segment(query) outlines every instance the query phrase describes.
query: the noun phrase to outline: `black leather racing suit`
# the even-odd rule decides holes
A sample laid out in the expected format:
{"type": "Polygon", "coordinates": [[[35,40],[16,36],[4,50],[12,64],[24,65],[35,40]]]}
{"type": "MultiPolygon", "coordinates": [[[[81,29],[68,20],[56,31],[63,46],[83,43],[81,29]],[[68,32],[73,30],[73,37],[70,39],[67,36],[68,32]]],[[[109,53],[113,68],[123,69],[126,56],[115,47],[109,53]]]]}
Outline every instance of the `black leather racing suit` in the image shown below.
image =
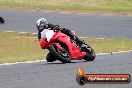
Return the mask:
{"type": "MultiPolygon", "coordinates": [[[[67,35],[72,39],[76,41],[79,45],[80,47],[83,43],[83,41],[81,40],[68,29],[64,28],[60,28],[59,25],[48,24],[47,30],[49,28],[54,31],[58,30],[58,29],[63,33],[67,35]]],[[[38,34],[38,38],[40,41],[41,37],[41,32],[39,32],[38,34]]]]}

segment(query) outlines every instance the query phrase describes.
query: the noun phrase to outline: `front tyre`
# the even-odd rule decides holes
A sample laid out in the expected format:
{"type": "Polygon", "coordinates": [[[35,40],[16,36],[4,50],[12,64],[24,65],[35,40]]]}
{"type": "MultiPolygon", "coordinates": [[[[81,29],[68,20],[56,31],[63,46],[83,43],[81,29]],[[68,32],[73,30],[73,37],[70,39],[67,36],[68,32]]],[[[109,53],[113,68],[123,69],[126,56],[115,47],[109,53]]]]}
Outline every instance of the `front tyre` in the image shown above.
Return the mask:
{"type": "Polygon", "coordinates": [[[53,55],[59,60],[63,63],[70,63],[71,61],[70,55],[69,54],[67,50],[63,47],[62,50],[59,50],[55,45],[51,45],[49,49],[49,50],[52,54],[53,55]]]}
{"type": "Polygon", "coordinates": [[[53,54],[49,52],[46,57],[47,62],[52,62],[56,60],[56,58],[52,55],[53,54]]]}

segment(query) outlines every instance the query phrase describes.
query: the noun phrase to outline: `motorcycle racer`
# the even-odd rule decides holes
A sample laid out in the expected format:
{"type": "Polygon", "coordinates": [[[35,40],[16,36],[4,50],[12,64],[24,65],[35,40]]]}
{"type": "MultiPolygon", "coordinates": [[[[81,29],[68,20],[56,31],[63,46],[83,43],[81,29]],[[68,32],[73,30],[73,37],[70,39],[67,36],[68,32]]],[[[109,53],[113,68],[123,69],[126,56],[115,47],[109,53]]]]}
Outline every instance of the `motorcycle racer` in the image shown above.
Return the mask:
{"type": "Polygon", "coordinates": [[[70,63],[72,59],[73,60],[80,60],[84,59],[86,61],[92,61],[94,60],[96,56],[94,50],[87,44],[82,41],[72,32],[68,29],[64,28],[60,28],[59,25],[55,25],[48,23],[49,22],[45,19],[47,18],[41,18],[37,21],[36,25],[38,30],[38,38],[40,42],[38,43],[40,43],[40,47],[43,49],[48,49],[49,51],[46,57],[47,62],[52,62],[58,60],[62,62],[63,63],[70,63]]]}
{"type": "Polygon", "coordinates": [[[67,35],[72,39],[76,41],[76,44],[77,42],[79,46],[81,46],[85,43],[81,40],[68,29],[64,28],[60,28],[60,26],[59,25],[55,25],[48,22],[46,18],[41,18],[39,19],[38,19],[36,24],[38,31],[38,38],[39,40],[45,36],[46,34],[45,35],[46,31],[50,30],[57,31],[59,30],[63,33],[67,35]]]}

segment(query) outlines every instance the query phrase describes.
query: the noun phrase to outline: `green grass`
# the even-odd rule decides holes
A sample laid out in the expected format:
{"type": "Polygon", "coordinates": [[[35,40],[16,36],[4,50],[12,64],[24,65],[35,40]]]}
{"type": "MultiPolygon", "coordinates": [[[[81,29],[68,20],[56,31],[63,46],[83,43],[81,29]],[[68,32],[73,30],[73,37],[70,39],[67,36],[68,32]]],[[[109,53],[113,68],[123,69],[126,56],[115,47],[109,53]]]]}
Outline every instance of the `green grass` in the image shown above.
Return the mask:
{"type": "Polygon", "coordinates": [[[10,63],[22,61],[26,61],[28,60],[28,61],[43,59],[46,53],[39,47],[39,44],[38,40],[34,37],[29,36],[25,35],[26,36],[20,35],[22,34],[14,33],[0,32],[0,43],[1,41],[0,46],[0,63],[5,63],[9,62],[10,63]]]}
{"type": "Polygon", "coordinates": [[[88,10],[97,11],[108,11],[123,12],[132,12],[132,0],[0,0],[0,6],[18,7],[23,7],[37,9],[53,10],[72,10],[77,11],[75,10],[84,11],[90,11],[88,10]]]}
{"type": "MultiPolygon", "coordinates": [[[[39,43],[39,42],[36,36],[32,36],[27,33],[23,34],[25,33],[22,34],[14,32],[8,33],[10,32],[0,32],[0,63],[9,63],[25,61],[29,61],[40,60],[44,59],[47,54],[47,50],[44,50],[40,48],[39,43]]],[[[132,50],[132,40],[126,39],[104,39],[102,40],[94,38],[85,38],[86,43],[90,44],[92,47],[96,52],[96,53],[109,52],[123,50],[132,50]]]]}
{"type": "Polygon", "coordinates": [[[99,39],[91,38],[88,38],[84,39],[87,43],[91,45],[96,52],[97,53],[108,53],[122,51],[132,50],[132,40],[130,39],[124,39],[126,38],[122,39],[117,38],[113,39],[115,38],[111,39],[99,39]]]}

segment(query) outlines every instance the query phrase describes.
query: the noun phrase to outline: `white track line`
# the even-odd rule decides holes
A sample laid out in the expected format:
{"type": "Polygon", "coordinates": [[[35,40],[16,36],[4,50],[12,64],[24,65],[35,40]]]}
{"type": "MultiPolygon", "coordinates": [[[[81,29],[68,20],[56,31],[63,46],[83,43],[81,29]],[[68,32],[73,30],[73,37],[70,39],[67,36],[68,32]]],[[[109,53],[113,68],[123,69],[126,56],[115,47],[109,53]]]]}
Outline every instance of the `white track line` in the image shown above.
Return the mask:
{"type": "Polygon", "coordinates": [[[129,51],[121,51],[115,52],[105,53],[101,53],[95,54],[98,56],[99,55],[103,55],[114,54],[127,53],[132,52],[132,50],[127,50],[129,51]]]}
{"type": "MultiPolygon", "coordinates": [[[[45,58],[44,60],[40,60],[32,61],[20,62],[12,63],[8,63],[0,64],[0,66],[4,66],[13,65],[22,64],[31,63],[44,62],[47,60],[45,58]]],[[[128,50],[130,51],[121,51],[117,52],[105,53],[100,53],[96,54],[97,56],[102,55],[107,55],[114,54],[125,53],[132,52],[132,50],[128,50]]]]}
{"type": "Polygon", "coordinates": [[[35,63],[39,62],[46,61],[45,58],[44,60],[40,60],[32,61],[20,62],[12,63],[8,63],[0,64],[0,66],[12,65],[21,64],[31,63],[35,63]]]}

